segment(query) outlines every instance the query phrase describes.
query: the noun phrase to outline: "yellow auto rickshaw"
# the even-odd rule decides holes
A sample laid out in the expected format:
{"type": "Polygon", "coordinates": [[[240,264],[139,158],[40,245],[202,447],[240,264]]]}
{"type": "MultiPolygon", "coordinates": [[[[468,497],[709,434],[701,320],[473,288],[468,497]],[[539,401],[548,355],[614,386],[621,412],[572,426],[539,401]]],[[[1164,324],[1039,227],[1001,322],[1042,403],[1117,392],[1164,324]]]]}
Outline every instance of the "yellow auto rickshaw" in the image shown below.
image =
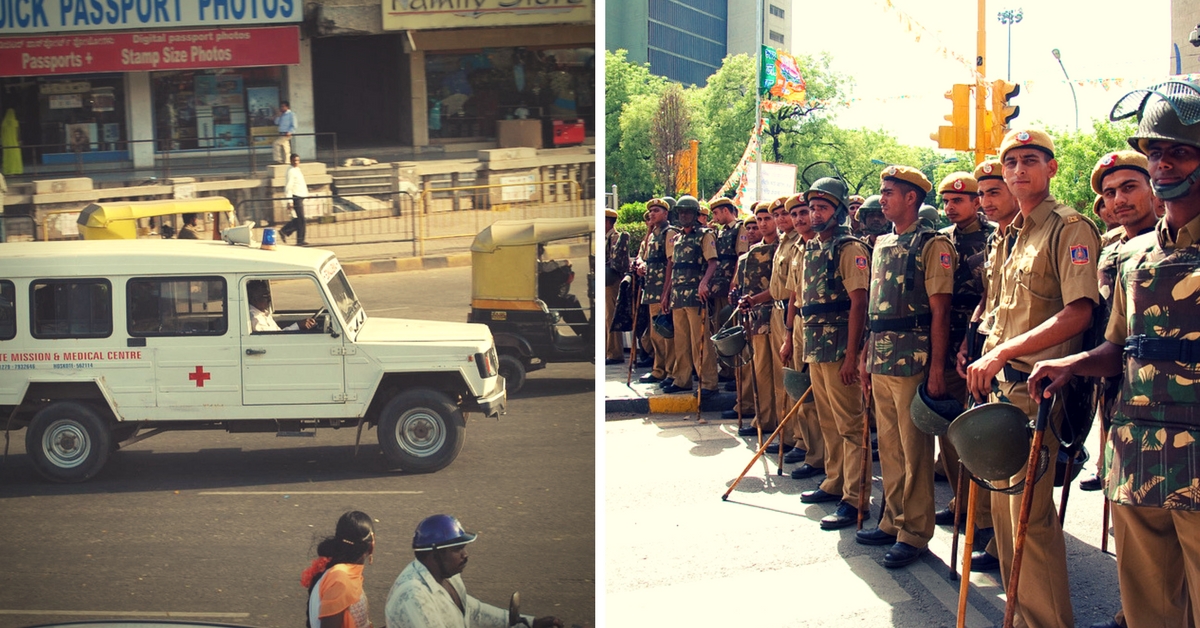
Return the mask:
{"type": "Polygon", "coordinates": [[[122,201],[93,203],[81,210],[77,222],[81,239],[89,240],[112,239],[136,239],[138,235],[138,221],[142,219],[193,213],[197,214],[212,213],[214,217],[213,231],[214,235],[211,239],[219,239],[221,215],[228,215],[228,226],[237,224],[234,214],[234,206],[223,195],[190,199],[173,199],[149,201],[122,201]]]}
{"type": "Polygon", "coordinates": [[[595,316],[595,219],[591,217],[497,221],[479,233],[472,244],[472,305],[468,322],[487,324],[493,335],[499,356],[499,370],[510,394],[518,391],[524,383],[526,372],[541,369],[552,362],[588,362],[594,360],[595,316]],[[568,257],[585,255],[588,259],[586,288],[575,284],[576,270],[568,257]],[[578,297],[585,293],[589,305],[585,308],[578,297]]]}

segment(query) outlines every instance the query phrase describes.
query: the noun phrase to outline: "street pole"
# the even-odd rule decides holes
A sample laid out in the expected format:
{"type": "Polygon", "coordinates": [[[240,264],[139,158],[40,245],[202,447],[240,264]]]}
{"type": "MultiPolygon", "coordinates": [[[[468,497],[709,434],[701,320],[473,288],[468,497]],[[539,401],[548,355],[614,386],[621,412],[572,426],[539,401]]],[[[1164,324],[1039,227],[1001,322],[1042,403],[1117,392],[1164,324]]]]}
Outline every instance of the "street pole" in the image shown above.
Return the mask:
{"type": "Polygon", "coordinates": [[[1008,9],[998,13],[997,17],[999,21],[1007,26],[1008,46],[1007,56],[1008,56],[1007,80],[1011,82],[1011,40],[1012,24],[1021,22],[1023,18],[1023,10],[1019,8],[1015,11],[1008,9]]]}
{"type": "Polygon", "coordinates": [[[984,80],[986,73],[986,23],[985,19],[986,7],[986,0],[977,0],[977,48],[975,90],[975,122],[976,126],[975,141],[975,164],[977,165],[984,160],[984,149],[990,143],[985,140],[985,134],[990,132],[986,120],[986,86],[984,80]]]}
{"type": "Polygon", "coordinates": [[[1079,129],[1078,103],[1075,90],[1063,63],[1059,49],[1055,48],[1051,52],[1058,62],[1063,72],[1072,94],[1074,104],[1075,122],[1075,129],[1078,133],[1079,129]]]}
{"type": "MultiPolygon", "coordinates": [[[[761,181],[762,147],[761,137],[762,119],[762,102],[763,98],[761,93],[763,62],[763,38],[764,0],[757,0],[756,5],[756,45],[758,53],[757,57],[758,61],[756,74],[758,78],[755,88],[756,108],[755,140],[757,145],[757,153],[755,173],[755,202],[761,201],[761,181]]],[[[749,210],[753,215],[753,207],[749,210]]]]}

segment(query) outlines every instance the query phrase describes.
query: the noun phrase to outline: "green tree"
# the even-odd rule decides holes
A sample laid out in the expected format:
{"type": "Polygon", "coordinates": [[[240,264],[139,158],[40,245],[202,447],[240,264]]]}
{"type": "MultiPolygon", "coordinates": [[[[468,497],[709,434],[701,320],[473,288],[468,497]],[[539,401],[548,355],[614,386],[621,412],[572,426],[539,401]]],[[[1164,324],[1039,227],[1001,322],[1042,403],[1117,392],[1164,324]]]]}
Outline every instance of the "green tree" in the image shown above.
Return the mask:
{"type": "Polygon", "coordinates": [[[651,187],[645,185],[637,164],[644,156],[636,145],[623,143],[622,117],[627,107],[647,96],[657,97],[669,83],[666,79],[650,73],[648,64],[635,64],[626,60],[627,53],[624,49],[615,52],[605,51],[605,148],[607,157],[606,186],[618,185],[622,197],[628,197],[632,194],[652,194],[651,187]],[[633,181],[621,181],[623,175],[629,176],[633,181]],[[624,154],[623,147],[630,150],[633,154],[624,154]],[[629,187],[631,183],[641,188],[636,190],[629,187]]]}
{"type": "Polygon", "coordinates": [[[764,115],[763,138],[764,157],[776,162],[784,161],[784,146],[788,139],[803,139],[807,137],[820,136],[829,125],[828,116],[839,107],[833,104],[846,99],[845,89],[849,82],[847,78],[831,69],[831,57],[826,53],[816,58],[805,55],[795,57],[806,84],[806,104],[782,104],[774,111],[764,115]]]}
{"type": "Polygon", "coordinates": [[[674,161],[675,153],[684,147],[692,131],[691,116],[681,87],[677,84],[671,84],[659,97],[656,114],[653,119],[651,129],[651,139],[653,151],[653,170],[655,179],[661,189],[667,190],[668,194],[674,195],[677,189],[676,182],[676,165],[674,161]]]}
{"type": "Polygon", "coordinates": [[[709,77],[705,87],[694,91],[693,97],[699,102],[697,138],[701,141],[699,165],[699,188],[702,196],[710,196],[728,179],[744,152],[753,130],[756,114],[754,85],[756,69],[753,61],[747,54],[727,56],[719,69],[709,77]]]}
{"type": "Polygon", "coordinates": [[[1070,206],[1091,218],[1103,229],[1103,224],[1091,209],[1096,195],[1091,189],[1090,179],[1092,170],[1101,157],[1110,152],[1130,149],[1127,139],[1136,132],[1136,124],[1129,120],[1115,123],[1103,120],[1094,120],[1091,131],[1071,131],[1052,129],[1047,130],[1055,144],[1055,155],[1059,165],[1057,174],[1051,181],[1051,192],[1059,202],[1070,206]]]}

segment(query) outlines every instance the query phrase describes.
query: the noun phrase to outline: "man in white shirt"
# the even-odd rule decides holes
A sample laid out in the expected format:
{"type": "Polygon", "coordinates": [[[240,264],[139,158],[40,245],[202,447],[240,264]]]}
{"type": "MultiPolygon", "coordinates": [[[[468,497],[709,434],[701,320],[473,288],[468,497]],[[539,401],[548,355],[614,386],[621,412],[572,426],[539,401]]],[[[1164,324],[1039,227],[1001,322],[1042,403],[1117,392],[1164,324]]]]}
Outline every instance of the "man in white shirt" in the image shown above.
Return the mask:
{"type": "MultiPolygon", "coordinates": [[[[416,558],[401,573],[391,588],[385,610],[388,628],[505,628],[509,626],[508,611],[484,603],[468,595],[461,574],[468,561],[466,545],[476,540],[477,535],[465,532],[456,518],[448,515],[435,515],[425,519],[418,526],[412,543],[416,558]]],[[[536,618],[522,614],[521,622],[533,628],[563,627],[563,623],[554,616],[536,618]]]]}
{"type": "Polygon", "coordinates": [[[289,203],[289,209],[292,210],[293,219],[280,230],[280,234],[284,241],[293,233],[298,233],[297,245],[307,246],[306,235],[306,225],[303,204],[304,199],[308,196],[308,189],[300,165],[300,158],[298,154],[291,154],[291,165],[286,172],[284,195],[292,199],[289,203]]]}
{"type": "MultiPolygon", "coordinates": [[[[250,304],[249,311],[251,319],[251,333],[291,331],[300,331],[300,323],[294,323],[285,328],[280,328],[272,316],[272,300],[268,281],[258,281],[247,282],[247,290],[248,300],[250,304]]],[[[303,322],[303,329],[309,330],[316,326],[316,320],[310,317],[303,322]]]]}

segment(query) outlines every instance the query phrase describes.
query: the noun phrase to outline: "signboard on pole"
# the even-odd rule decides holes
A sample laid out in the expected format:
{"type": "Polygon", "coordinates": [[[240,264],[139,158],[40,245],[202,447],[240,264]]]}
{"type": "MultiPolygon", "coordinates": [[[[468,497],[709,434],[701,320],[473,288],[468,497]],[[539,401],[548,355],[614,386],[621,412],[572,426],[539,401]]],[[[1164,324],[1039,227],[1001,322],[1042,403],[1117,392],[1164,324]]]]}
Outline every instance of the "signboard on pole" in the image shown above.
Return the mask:
{"type": "Polygon", "coordinates": [[[797,165],[791,164],[762,162],[761,168],[754,164],[750,164],[747,168],[746,176],[749,183],[746,187],[742,199],[742,207],[744,211],[749,212],[754,203],[760,200],[773,200],[782,196],[790,196],[796,193],[797,165]],[[754,177],[755,171],[759,172],[759,184],[755,186],[754,177]],[[756,190],[761,190],[761,198],[755,198],[756,190]]]}

